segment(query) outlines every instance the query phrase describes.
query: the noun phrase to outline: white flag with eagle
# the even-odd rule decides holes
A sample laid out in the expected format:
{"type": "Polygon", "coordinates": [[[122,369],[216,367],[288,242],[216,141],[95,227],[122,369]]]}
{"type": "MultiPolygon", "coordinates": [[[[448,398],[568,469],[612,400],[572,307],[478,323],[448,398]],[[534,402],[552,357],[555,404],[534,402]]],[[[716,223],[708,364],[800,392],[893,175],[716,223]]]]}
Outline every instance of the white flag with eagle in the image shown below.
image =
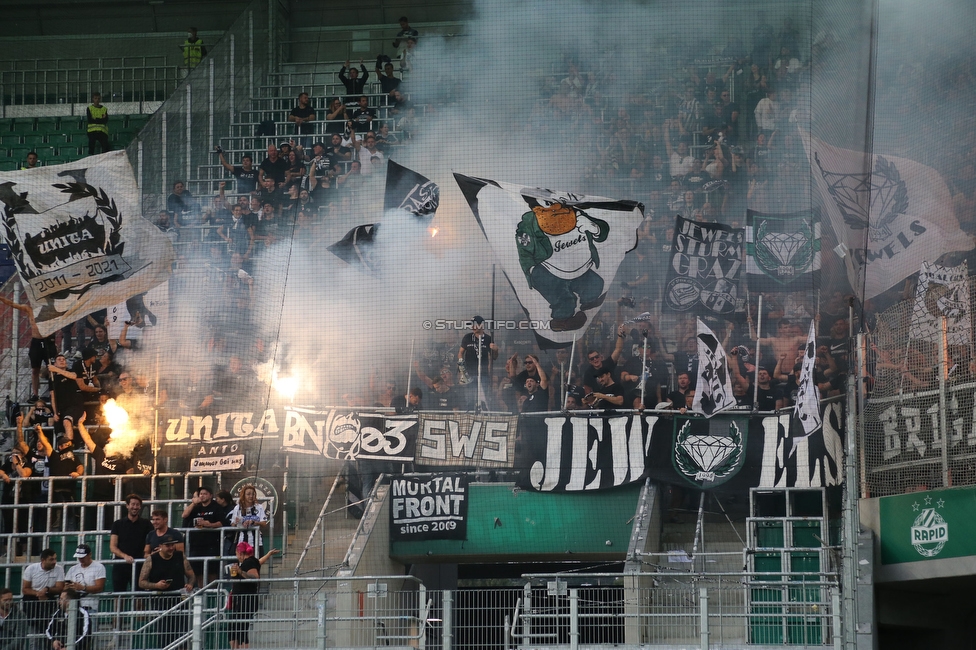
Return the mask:
{"type": "Polygon", "coordinates": [[[172,242],[141,214],[141,195],[125,151],[116,151],[65,164],[13,172],[0,172],[0,201],[3,205],[3,234],[24,284],[37,326],[42,336],[47,336],[95,311],[111,307],[147,291],[168,279],[175,256],[172,242]]]}

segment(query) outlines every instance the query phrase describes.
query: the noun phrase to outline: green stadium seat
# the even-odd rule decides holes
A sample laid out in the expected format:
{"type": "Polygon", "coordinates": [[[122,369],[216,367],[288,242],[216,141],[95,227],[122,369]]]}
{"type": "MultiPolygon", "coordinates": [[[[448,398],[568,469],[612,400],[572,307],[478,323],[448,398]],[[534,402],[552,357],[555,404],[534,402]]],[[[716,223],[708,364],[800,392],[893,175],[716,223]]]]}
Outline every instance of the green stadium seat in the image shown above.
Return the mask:
{"type": "Polygon", "coordinates": [[[34,118],[18,118],[14,120],[12,127],[13,132],[22,134],[34,131],[34,118]]]}
{"type": "Polygon", "coordinates": [[[25,134],[23,137],[23,143],[26,145],[30,145],[35,146],[39,145],[44,144],[45,140],[45,135],[38,133],[33,133],[29,134],[25,134]]]}
{"type": "Polygon", "coordinates": [[[147,124],[151,117],[151,115],[136,114],[127,116],[126,126],[127,130],[136,132],[142,129],[147,124]]]}
{"type": "Polygon", "coordinates": [[[0,161],[0,171],[13,171],[18,169],[19,165],[12,158],[7,158],[0,161]]]}
{"type": "Polygon", "coordinates": [[[50,133],[58,130],[59,128],[60,118],[56,116],[52,116],[48,117],[37,117],[37,130],[50,133]]]}
{"type": "Polygon", "coordinates": [[[21,135],[17,134],[5,134],[0,136],[0,145],[7,147],[12,145],[21,144],[21,135]]]}
{"type": "Polygon", "coordinates": [[[7,119],[3,119],[5,120],[0,120],[0,133],[6,134],[11,132],[12,128],[13,120],[7,119]]]}
{"type": "Polygon", "coordinates": [[[55,156],[59,152],[57,152],[56,148],[50,145],[45,145],[41,146],[35,147],[34,151],[37,153],[40,160],[45,161],[51,157],[55,156]]]}
{"type": "Polygon", "coordinates": [[[71,143],[74,136],[70,133],[57,133],[55,134],[50,134],[48,137],[48,142],[59,145],[62,144],[71,143]]]}

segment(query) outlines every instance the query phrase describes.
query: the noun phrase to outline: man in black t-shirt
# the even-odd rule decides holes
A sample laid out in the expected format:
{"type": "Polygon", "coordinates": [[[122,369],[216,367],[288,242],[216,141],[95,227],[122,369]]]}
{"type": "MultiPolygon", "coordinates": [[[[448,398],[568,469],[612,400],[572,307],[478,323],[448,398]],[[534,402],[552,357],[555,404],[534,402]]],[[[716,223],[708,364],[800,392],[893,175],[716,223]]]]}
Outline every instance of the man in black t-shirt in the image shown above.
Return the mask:
{"type": "Polygon", "coordinates": [[[267,152],[267,156],[260,165],[258,179],[259,184],[264,185],[264,178],[271,178],[278,184],[285,182],[285,172],[287,168],[287,162],[279,153],[277,148],[273,143],[268,145],[267,152]]]}
{"type": "Polygon", "coordinates": [[[219,146],[215,148],[219,156],[220,162],[224,169],[230,173],[237,179],[236,190],[237,194],[247,194],[255,190],[258,179],[258,170],[253,167],[253,159],[251,155],[247,154],[242,155],[241,160],[241,166],[233,166],[228,163],[221,148],[219,146]]]}
{"type": "Polygon", "coordinates": [[[544,412],[549,410],[549,401],[548,382],[544,385],[531,376],[525,380],[524,385],[525,393],[524,397],[520,397],[520,411],[523,413],[544,412]]]}
{"type": "Polygon", "coordinates": [[[441,376],[438,375],[431,378],[431,382],[433,386],[433,393],[429,393],[428,396],[430,403],[427,407],[433,410],[453,410],[461,407],[458,391],[444,382],[441,376]]]}
{"type": "Polygon", "coordinates": [[[620,359],[625,341],[627,326],[621,324],[618,328],[616,341],[614,349],[611,353],[610,358],[605,358],[599,351],[591,349],[588,354],[587,359],[590,365],[583,371],[583,386],[595,391],[598,386],[597,375],[606,369],[615,374],[617,370],[617,363],[620,359]]]}
{"type": "Polygon", "coordinates": [[[467,399],[468,407],[473,409],[479,407],[482,401],[487,401],[487,397],[491,390],[491,376],[492,362],[498,357],[499,349],[489,334],[485,333],[485,320],[479,316],[475,316],[472,320],[472,331],[463,337],[460,348],[457,355],[459,366],[463,366],[464,372],[470,379],[467,399]],[[479,375],[479,369],[480,373],[482,394],[480,400],[478,395],[479,375]]]}
{"type": "MultiPolygon", "coordinates": [[[[84,466],[74,454],[73,441],[65,435],[58,437],[53,451],[48,460],[49,476],[54,477],[61,477],[61,480],[52,481],[50,488],[53,492],[51,500],[56,503],[69,503],[75,501],[75,491],[78,481],[65,479],[76,479],[84,474],[84,466]]],[[[69,509],[70,523],[73,527],[68,530],[77,530],[80,523],[80,509],[69,509]]],[[[59,524],[55,523],[56,529],[59,524]]]]}
{"type": "Polygon", "coordinates": [[[352,151],[349,147],[342,146],[342,136],[338,134],[333,134],[331,137],[331,144],[326,150],[326,152],[330,157],[334,164],[341,161],[349,161],[352,157],[352,151]]]}
{"type": "MultiPolygon", "coordinates": [[[[223,526],[223,518],[226,513],[222,507],[214,501],[211,489],[205,485],[196,489],[192,501],[183,509],[183,527],[196,529],[188,534],[189,549],[187,555],[191,557],[204,557],[213,558],[220,555],[220,542],[221,538],[218,529],[223,526]]],[[[201,560],[194,564],[194,570],[197,576],[198,585],[202,587],[204,579],[204,564],[201,560]]],[[[215,576],[219,565],[215,562],[211,562],[207,572],[215,576]]]]}
{"type": "Polygon", "coordinates": [[[350,62],[347,60],[340,70],[338,77],[341,83],[345,86],[348,95],[345,100],[348,106],[353,97],[361,96],[364,91],[366,83],[369,77],[369,73],[361,60],[359,69],[350,66],[350,62]]]}
{"type": "MultiPolygon", "coordinates": [[[[314,134],[315,128],[313,123],[316,117],[315,110],[309,105],[309,97],[307,93],[301,93],[298,98],[298,105],[291,110],[287,120],[296,124],[296,135],[309,135],[314,134]]],[[[302,146],[307,146],[306,142],[302,142],[302,146]]]]}
{"type": "Polygon", "coordinates": [[[149,521],[141,516],[143,505],[141,497],[136,494],[129,494],[126,498],[126,516],[114,522],[111,529],[110,550],[114,557],[125,561],[112,566],[113,590],[117,592],[133,590],[134,585],[132,581],[133,569],[138,577],[146,537],[153,528],[149,521]]]}
{"type": "Polygon", "coordinates": [[[606,366],[594,371],[597,387],[593,392],[584,397],[583,402],[588,408],[601,408],[609,410],[623,406],[624,400],[624,392],[623,387],[614,381],[613,374],[610,368],[606,366]]]}
{"type": "Polygon", "coordinates": [[[358,107],[353,111],[352,120],[355,124],[357,133],[364,133],[373,128],[373,120],[377,112],[368,106],[368,97],[362,95],[358,101],[358,107]]]}
{"type": "Polygon", "coordinates": [[[389,94],[400,86],[401,80],[394,75],[394,67],[391,61],[385,61],[383,71],[377,64],[375,71],[381,85],[382,93],[389,94]]]}

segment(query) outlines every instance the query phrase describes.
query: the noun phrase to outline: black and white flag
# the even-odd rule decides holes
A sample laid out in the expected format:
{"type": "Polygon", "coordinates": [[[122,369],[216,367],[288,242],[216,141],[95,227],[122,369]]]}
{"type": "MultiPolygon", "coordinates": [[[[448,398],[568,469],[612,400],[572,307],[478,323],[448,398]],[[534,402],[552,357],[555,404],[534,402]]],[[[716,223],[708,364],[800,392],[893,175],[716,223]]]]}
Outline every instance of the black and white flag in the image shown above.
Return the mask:
{"type": "Polygon", "coordinates": [[[388,162],[384,206],[384,210],[401,209],[411,213],[418,217],[433,217],[439,205],[439,188],[437,184],[424,176],[391,160],[388,162]]]}
{"type": "Polygon", "coordinates": [[[917,284],[909,338],[936,341],[941,338],[942,326],[942,318],[945,317],[947,329],[947,344],[952,345],[969,345],[972,326],[970,311],[970,292],[968,276],[968,267],[965,260],[961,265],[949,268],[923,262],[917,284]]]}
{"type": "Polygon", "coordinates": [[[794,437],[794,450],[798,438],[807,437],[822,427],[822,421],[820,407],[820,392],[815,380],[816,356],[816,335],[815,322],[811,320],[803,361],[794,411],[795,418],[803,432],[796,431],[794,437]]]}
{"type": "Polygon", "coordinates": [[[374,252],[374,240],[379,224],[364,224],[353,228],[339,241],[328,247],[328,250],[345,262],[366,273],[373,273],[376,269],[376,262],[374,252]]]}
{"type": "Polygon", "coordinates": [[[455,174],[455,179],[529,319],[539,345],[544,349],[567,347],[583,334],[600,309],[625,254],[637,246],[637,229],[643,220],[643,205],[635,201],[613,199],[512,184],[455,174]]]}
{"type": "Polygon", "coordinates": [[[39,331],[44,337],[92,312],[116,305],[135,295],[144,293],[169,278],[175,255],[170,239],[143,217],[141,211],[141,194],[125,151],[116,151],[65,164],[13,172],[0,172],[0,201],[3,205],[3,234],[24,283],[39,331]]]}
{"type": "Polygon", "coordinates": [[[736,406],[736,401],[733,393],[732,380],[726,352],[715,334],[701,320],[697,319],[698,332],[697,334],[699,359],[697,385],[692,407],[693,411],[710,417],[722,411],[736,406]]]}

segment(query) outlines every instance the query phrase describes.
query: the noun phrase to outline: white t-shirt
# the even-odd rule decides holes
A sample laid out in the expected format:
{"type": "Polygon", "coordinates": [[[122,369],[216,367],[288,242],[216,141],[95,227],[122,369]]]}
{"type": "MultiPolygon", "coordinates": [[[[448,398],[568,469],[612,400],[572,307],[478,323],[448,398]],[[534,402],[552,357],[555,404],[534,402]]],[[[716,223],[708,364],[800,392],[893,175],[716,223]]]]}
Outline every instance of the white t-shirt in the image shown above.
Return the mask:
{"type": "MultiPolygon", "coordinates": [[[[78,584],[93,585],[98,579],[107,579],[107,574],[106,569],[102,563],[94,561],[86,568],[82,567],[80,563],[74,565],[69,568],[66,573],[66,579],[78,584]]],[[[97,611],[99,598],[95,595],[82,597],[79,602],[81,606],[92,610],[97,611]]]]}
{"type": "Polygon", "coordinates": [[[28,565],[22,575],[22,579],[26,582],[30,583],[32,589],[37,590],[52,587],[58,582],[63,582],[65,578],[64,568],[56,563],[55,567],[48,571],[43,570],[39,562],[28,565]]]}
{"type": "Polygon", "coordinates": [[[691,171],[693,167],[694,157],[690,153],[683,157],[678,152],[673,152],[670,157],[669,160],[670,173],[672,178],[677,178],[685,175],[691,171]]]}

